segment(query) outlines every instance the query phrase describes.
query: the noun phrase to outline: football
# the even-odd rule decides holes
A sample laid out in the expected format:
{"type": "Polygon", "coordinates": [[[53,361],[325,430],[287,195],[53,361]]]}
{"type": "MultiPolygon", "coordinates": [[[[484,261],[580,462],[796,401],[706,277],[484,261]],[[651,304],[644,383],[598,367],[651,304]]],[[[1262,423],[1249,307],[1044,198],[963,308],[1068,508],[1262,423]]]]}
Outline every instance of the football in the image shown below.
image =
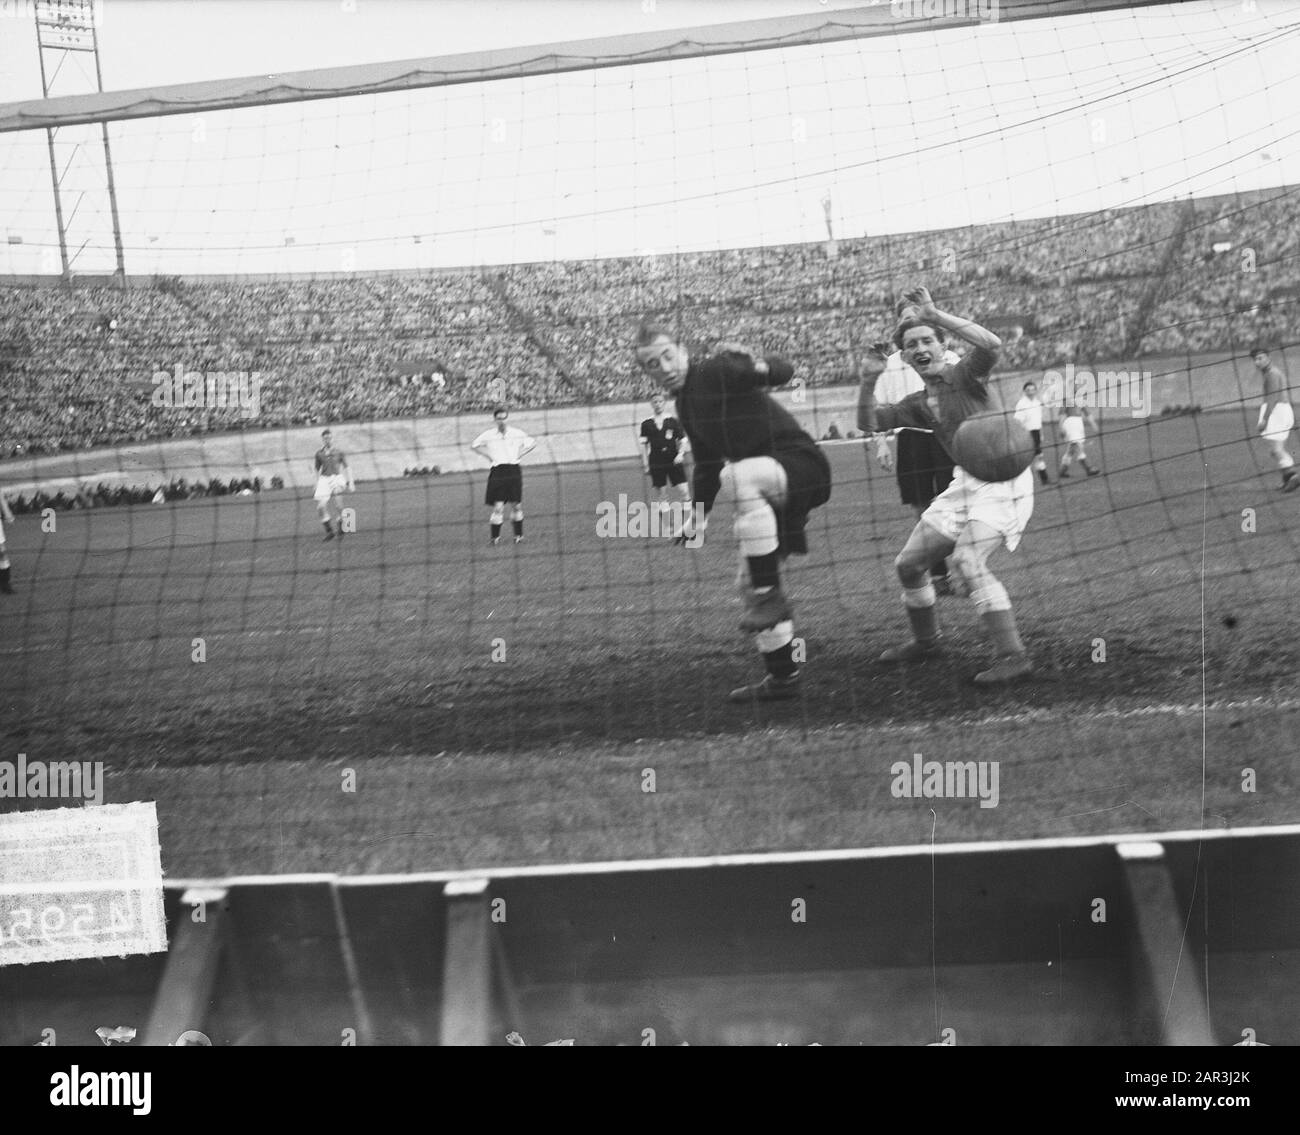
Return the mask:
{"type": "Polygon", "coordinates": [[[1012,480],[1028,469],[1034,458],[1034,445],[1030,432],[1008,411],[988,411],[968,418],[957,430],[952,441],[952,456],[957,465],[981,480],[995,482],[1012,480]]]}

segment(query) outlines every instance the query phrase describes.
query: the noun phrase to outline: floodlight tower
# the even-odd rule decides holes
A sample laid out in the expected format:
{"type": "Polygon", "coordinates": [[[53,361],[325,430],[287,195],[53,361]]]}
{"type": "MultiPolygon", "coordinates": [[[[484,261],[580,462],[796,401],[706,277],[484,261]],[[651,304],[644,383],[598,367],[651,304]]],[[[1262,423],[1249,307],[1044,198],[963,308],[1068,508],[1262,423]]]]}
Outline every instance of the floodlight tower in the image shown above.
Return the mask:
{"type": "MultiPolygon", "coordinates": [[[[104,229],[104,204],[108,210],[116,256],[115,279],[125,285],[124,256],[114,183],[107,123],[97,125],[55,127],[46,129],[51,171],[62,275],[65,281],[72,280],[77,259],[104,229]],[[96,130],[102,137],[103,166],[100,170],[94,142],[96,130]],[[70,213],[65,216],[65,194],[72,203],[70,213]]],[[[43,97],[103,92],[96,28],[103,12],[103,0],[36,0],[35,18],[43,97]],[[93,78],[86,62],[93,62],[93,78]]],[[[106,249],[106,242],[100,241],[93,246],[106,249]]]]}

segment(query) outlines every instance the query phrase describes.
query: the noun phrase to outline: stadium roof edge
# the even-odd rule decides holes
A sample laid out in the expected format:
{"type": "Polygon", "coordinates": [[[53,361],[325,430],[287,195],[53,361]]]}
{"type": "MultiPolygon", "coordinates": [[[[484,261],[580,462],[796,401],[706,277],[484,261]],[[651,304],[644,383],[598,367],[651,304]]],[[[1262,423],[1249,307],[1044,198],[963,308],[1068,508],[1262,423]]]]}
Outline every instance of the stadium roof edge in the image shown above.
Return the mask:
{"type": "Polygon", "coordinates": [[[913,857],[1076,849],[1099,849],[1133,843],[1182,844],[1240,838],[1300,836],[1300,825],[1285,825],[1147,832],[944,843],[790,852],[741,853],[706,856],[471,868],[456,870],[366,875],[297,874],[234,876],[214,879],[164,878],[165,888],[334,882],[341,886],[400,885],[416,883],[443,883],[478,878],[502,881],[509,879],[556,876],[584,876],[722,867],[800,865],[913,857]]]}
{"type": "Polygon", "coordinates": [[[607,37],[415,59],[24,101],[0,105],[0,133],[389,92],[773,49],[913,32],[1048,17],[1055,18],[1158,5],[1169,7],[1189,0],[932,0],[948,14],[931,16],[913,14],[931,7],[931,0],[895,0],[850,8],[685,29],[678,28],[607,37]]]}
{"type": "MultiPolygon", "coordinates": [[[[0,287],[25,287],[48,288],[113,286],[152,287],[160,279],[177,279],[183,284],[202,285],[228,283],[247,284],[416,277],[438,275],[477,274],[520,268],[549,267],[558,264],[588,264],[598,262],[636,260],[642,257],[628,252],[604,256],[554,260],[527,260],[482,264],[461,264],[343,270],[264,272],[257,273],[129,272],[122,276],[104,271],[71,274],[0,273],[0,287]]],[[[923,236],[931,234],[990,229],[1040,221],[1062,221],[1176,205],[1189,201],[1204,207],[1227,201],[1268,204],[1276,198],[1265,195],[1280,191],[1278,197],[1300,194],[1300,182],[1188,197],[1173,197],[1048,216],[1012,218],[963,226],[889,232],[838,238],[835,243],[846,249],[863,242],[923,236]]],[[[760,245],[742,245],[719,248],[691,248],[663,253],[665,259],[730,255],[825,246],[825,238],[760,245]]]]}

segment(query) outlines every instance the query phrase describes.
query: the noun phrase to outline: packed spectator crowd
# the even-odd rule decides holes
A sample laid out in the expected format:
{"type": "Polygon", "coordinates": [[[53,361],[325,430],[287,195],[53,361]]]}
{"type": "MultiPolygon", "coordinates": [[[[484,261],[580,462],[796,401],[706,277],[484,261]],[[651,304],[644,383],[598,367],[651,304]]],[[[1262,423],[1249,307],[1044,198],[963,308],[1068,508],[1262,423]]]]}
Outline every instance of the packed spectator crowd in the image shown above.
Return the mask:
{"type": "Polygon", "coordinates": [[[29,497],[21,494],[7,499],[14,513],[38,513],[49,507],[59,511],[112,507],[137,504],[170,502],[229,495],[249,495],[262,492],[264,488],[279,489],[285,487],[282,478],[276,476],[265,486],[261,477],[201,480],[191,481],[180,476],[165,484],[154,486],[111,485],[102,481],[93,487],[84,483],[73,490],[61,490],[53,494],[37,489],[29,497]]]}
{"type": "Polygon", "coordinates": [[[1294,342],[1300,283],[1300,187],[954,230],[738,250],[397,274],[269,281],[158,279],[126,288],[99,285],[42,287],[0,284],[0,458],[215,432],[484,410],[502,401],[518,407],[626,400],[646,393],[627,348],[632,328],[646,312],[667,318],[701,346],[726,338],[790,356],[802,381],[815,385],[852,381],[862,349],[886,332],[896,295],[920,278],[945,306],[988,323],[1004,337],[1006,368],[1035,368],[1145,354],[1239,350],[1255,340],[1294,342]],[[159,378],[183,375],[241,374],[261,380],[256,408],[189,395],[160,398],[159,378]]]}

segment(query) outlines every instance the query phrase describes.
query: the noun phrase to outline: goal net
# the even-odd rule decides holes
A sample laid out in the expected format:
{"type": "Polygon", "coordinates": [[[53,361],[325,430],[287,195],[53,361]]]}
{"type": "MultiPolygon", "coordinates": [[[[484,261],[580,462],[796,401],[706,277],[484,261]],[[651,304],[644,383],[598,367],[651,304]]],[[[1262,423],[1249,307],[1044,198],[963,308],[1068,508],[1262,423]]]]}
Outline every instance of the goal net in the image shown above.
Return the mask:
{"type": "MultiPolygon", "coordinates": [[[[0,595],[0,759],[101,760],[122,799],[187,788],[166,813],[185,870],[412,867],[494,857],[508,861],[1206,825],[1281,816],[1286,802],[1255,787],[1294,736],[1300,496],[1283,492],[1287,438],[1260,418],[1269,366],[1299,385],[1300,81],[1287,65],[1300,35],[1295,11],[1261,2],[1067,6],[1043,19],[1032,4],[884,4],[807,19],[667,34],[653,23],[589,54],[539,47],[397,67],[165,90],[0,108],[0,486],[16,516],[4,525],[14,593],[0,595]],[[894,562],[918,519],[882,449],[858,436],[858,384],[870,345],[891,335],[899,298],[916,285],[1003,340],[993,379],[1009,409],[1032,382],[1042,399],[1042,474],[1020,547],[988,561],[1010,596],[1035,674],[1003,689],[971,685],[992,651],[969,598],[939,597],[944,656],[892,668],[877,658],[909,635],[894,562]],[[640,436],[654,386],[635,366],[636,327],[646,316],[673,330],[698,359],[726,342],[791,361],[795,381],[773,395],[824,448],[833,494],[809,519],[810,554],[784,564],[803,696],[781,704],[731,704],[725,695],[764,673],[741,617],[731,506],[719,503],[699,548],[672,543],[676,488],[652,485],[640,436]],[[60,279],[46,127],[73,130],[108,121],[126,280],[113,280],[113,231],[72,250],[72,279],[60,279]],[[522,516],[487,505],[489,461],[473,449],[500,406],[536,446],[522,458],[522,516]],[[356,805],[414,837],[375,848],[356,805]],[[324,429],[340,491],[317,508],[324,429]],[[1087,408],[1082,448],[1068,441],[1068,406],[1087,408]],[[373,776],[358,798],[338,786],[363,763],[373,776]]],[[[882,401],[921,388],[906,367],[881,379],[882,401]]]]}

